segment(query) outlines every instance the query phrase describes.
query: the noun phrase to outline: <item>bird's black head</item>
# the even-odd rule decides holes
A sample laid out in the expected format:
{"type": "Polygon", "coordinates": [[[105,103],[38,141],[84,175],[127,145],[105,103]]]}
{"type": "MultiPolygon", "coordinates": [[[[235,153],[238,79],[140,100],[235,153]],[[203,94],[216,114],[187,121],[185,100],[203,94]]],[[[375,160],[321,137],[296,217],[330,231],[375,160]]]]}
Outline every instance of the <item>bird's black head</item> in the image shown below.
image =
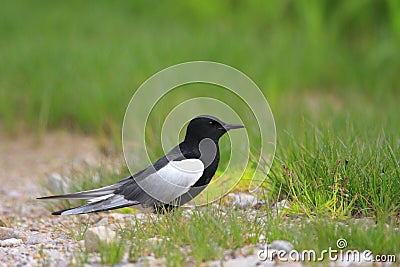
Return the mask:
{"type": "Polygon", "coordinates": [[[190,121],[186,132],[185,141],[192,141],[199,142],[205,138],[209,138],[215,141],[218,141],[220,137],[221,137],[228,131],[232,129],[244,128],[244,126],[240,124],[230,124],[223,122],[219,119],[215,117],[207,115],[202,115],[195,118],[190,121]]]}

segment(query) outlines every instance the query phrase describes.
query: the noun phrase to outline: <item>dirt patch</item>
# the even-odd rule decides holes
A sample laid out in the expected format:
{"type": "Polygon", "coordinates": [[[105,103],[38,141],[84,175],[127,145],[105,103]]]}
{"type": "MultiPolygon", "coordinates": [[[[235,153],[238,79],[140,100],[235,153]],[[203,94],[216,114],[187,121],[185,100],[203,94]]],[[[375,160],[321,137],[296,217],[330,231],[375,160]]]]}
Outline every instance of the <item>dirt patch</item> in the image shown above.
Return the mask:
{"type": "Polygon", "coordinates": [[[20,190],[24,191],[23,185],[27,183],[37,183],[39,179],[46,177],[49,173],[62,171],[67,168],[71,168],[71,164],[76,164],[83,161],[90,163],[94,163],[101,155],[98,146],[93,138],[87,136],[62,132],[52,132],[44,135],[39,141],[35,136],[27,135],[13,138],[0,135],[0,181],[3,189],[10,190],[20,190]]]}

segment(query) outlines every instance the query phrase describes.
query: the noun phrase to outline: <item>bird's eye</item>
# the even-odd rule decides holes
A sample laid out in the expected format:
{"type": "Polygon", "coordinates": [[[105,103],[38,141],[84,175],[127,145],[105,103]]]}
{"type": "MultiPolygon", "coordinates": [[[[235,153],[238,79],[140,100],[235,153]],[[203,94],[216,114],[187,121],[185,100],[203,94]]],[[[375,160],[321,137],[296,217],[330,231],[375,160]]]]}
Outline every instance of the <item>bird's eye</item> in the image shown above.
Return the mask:
{"type": "Polygon", "coordinates": [[[209,121],[209,124],[212,125],[215,123],[213,121],[209,121]]]}

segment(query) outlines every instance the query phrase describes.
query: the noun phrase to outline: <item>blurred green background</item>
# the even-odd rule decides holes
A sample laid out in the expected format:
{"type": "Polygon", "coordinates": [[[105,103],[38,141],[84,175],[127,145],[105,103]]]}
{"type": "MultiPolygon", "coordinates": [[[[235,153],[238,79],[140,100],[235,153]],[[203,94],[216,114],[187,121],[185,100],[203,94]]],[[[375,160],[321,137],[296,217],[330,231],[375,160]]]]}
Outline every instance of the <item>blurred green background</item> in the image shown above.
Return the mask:
{"type": "Polygon", "coordinates": [[[326,125],[345,133],[350,121],[357,131],[372,131],[398,132],[399,124],[397,116],[400,93],[400,0],[319,1],[315,0],[305,1],[286,0],[272,1],[31,1],[2,1],[0,12],[0,119],[3,130],[11,134],[26,130],[41,133],[54,128],[61,128],[93,134],[102,134],[113,137],[116,143],[120,142],[121,126],[125,109],[134,91],[149,77],[163,68],[182,62],[196,60],[209,60],[228,64],[244,72],[258,84],[269,101],[276,120],[278,133],[287,130],[297,133],[297,129],[304,127],[304,122],[326,125]]]}

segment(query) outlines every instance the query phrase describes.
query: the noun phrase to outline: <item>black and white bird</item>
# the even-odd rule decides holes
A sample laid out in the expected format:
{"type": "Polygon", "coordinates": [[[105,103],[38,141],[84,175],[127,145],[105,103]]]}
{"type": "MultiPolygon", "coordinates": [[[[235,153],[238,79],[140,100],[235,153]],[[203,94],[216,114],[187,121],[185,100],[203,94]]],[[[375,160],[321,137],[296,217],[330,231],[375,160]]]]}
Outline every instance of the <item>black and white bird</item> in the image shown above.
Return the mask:
{"type": "Polygon", "coordinates": [[[130,206],[140,206],[162,212],[187,203],[200,193],[209,184],[217,169],[220,158],[218,140],[228,131],[232,129],[245,128],[242,124],[226,124],[214,116],[202,115],[191,120],[188,125],[184,141],[175,147],[164,156],[143,170],[112,185],[96,189],[69,194],[43,197],[38,199],[87,199],[88,203],[81,206],[51,213],[55,215],[64,215],[89,213],[110,210],[130,206]]]}

